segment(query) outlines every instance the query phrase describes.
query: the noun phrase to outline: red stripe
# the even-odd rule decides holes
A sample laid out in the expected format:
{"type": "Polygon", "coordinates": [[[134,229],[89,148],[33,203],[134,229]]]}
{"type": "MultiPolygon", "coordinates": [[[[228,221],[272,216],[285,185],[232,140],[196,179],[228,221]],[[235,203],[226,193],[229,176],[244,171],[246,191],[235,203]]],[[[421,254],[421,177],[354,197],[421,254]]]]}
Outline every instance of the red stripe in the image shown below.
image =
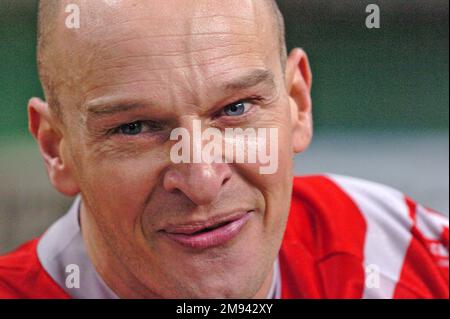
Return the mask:
{"type": "Polygon", "coordinates": [[[365,277],[363,265],[363,256],[366,227],[365,221],[360,211],[348,195],[331,180],[323,176],[312,176],[308,177],[295,178],[291,207],[287,228],[280,253],[280,263],[282,282],[282,298],[362,298],[365,277]]]}
{"type": "Polygon", "coordinates": [[[38,238],[23,245],[13,252],[4,256],[0,256],[0,299],[4,298],[11,299],[49,299],[67,299],[71,297],[52,279],[39,262],[37,254],[37,248],[38,238]]]}

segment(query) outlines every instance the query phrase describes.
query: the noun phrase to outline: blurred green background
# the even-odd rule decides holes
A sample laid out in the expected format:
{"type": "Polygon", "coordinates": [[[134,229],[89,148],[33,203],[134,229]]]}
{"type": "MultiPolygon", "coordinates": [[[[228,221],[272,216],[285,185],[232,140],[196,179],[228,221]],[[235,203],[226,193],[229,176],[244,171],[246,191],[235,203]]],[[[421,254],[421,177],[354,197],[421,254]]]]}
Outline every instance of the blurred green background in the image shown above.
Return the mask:
{"type": "MultiPolygon", "coordinates": [[[[346,0],[311,1],[279,1],[287,22],[287,41],[289,47],[302,46],[309,54],[314,74],[314,96],[316,128],[345,130],[354,129],[386,129],[415,131],[428,130],[448,130],[449,110],[448,79],[448,1],[423,0],[419,1],[378,1],[381,11],[381,28],[368,30],[365,25],[365,6],[374,1],[346,0]]],[[[35,58],[35,33],[37,0],[0,0],[0,6],[0,90],[2,94],[2,110],[0,120],[0,136],[4,141],[9,137],[27,136],[25,106],[29,97],[34,95],[43,96],[36,73],[35,58]]]]}
{"type": "MultiPolygon", "coordinates": [[[[316,138],[310,150],[296,159],[296,174],[327,171],[357,176],[389,184],[406,192],[425,204],[448,214],[448,139],[449,101],[448,0],[394,0],[388,1],[334,0],[284,1],[278,2],[286,20],[288,47],[301,46],[309,55],[314,75],[313,97],[316,138]],[[381,29],[366,29],[366,7],[370,3],[377,3],[381,10],[381,29]]],[[[39,234],[66,209],[70,201],[55,192],[48,183],[38,151],[27,131],[26,101],[32,96],[43,96],[36,72],[35,55],[35,35],[37,0],[0,0],[0,85],[1,99],[0,128],[0,252],[10,249],[22,241],[39,234]]]]}

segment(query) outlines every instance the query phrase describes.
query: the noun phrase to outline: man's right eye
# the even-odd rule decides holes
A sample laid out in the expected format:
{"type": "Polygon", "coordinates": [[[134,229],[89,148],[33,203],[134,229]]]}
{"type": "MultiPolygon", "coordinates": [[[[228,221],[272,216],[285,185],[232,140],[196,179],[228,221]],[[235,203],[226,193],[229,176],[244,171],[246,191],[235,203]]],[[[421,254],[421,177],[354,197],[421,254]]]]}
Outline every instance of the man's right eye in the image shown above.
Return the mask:
{"type": "Polygon", "coordinates": [[[145,133],[155,133],[160,132],[164,129],[164,125],[160,123],[152,121],[135,121],[129,123],[123,124],[119,126],[112,130],[112,134],[116,134],[130,136],[134,136],[145,133]]]}
{"type": "Polygon", "coordinates": [[[128,123],[120,126],[116,129],[116,133],[126,135],[137,135],[143,132],[143,123],[139,121],[135,121],[137,122],[128,123]]]}

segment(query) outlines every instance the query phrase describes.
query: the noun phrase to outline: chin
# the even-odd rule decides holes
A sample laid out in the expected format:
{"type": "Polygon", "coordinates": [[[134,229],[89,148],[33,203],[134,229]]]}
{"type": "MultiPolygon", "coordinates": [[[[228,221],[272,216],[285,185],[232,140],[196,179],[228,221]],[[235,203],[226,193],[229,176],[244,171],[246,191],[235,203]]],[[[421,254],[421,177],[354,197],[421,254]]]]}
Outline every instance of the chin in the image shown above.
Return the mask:
{"type": "MultiPolygon", "coordinates": [[[[258,288],[251,289],[249,285],[243,286],[241,282],[237,285],[230,284],[229,282],[224,282],[217,285],[209,285],[205,286],[201,285],[197,285],[189,288],[190,291],[188,293],[184,292],[179,295],[178,298],[187,299],[249,299],[256,295],[258,288]]],[[[254,284],[251,286],[255,286],[254,284]]]]}
{"type": "Polygon", "coordinates": [[[246,269],[241,269],[233,271],[222,269],[214,271],[214,267],[204,272],[200,275],[190,275],[188,281],[186,274],[180,277],[175,286],[179,288],[176,294],[178,298],[207,299],[248,299],[252,298],[257,294],[264,282],[265,277],[264,273],[259,273],[247,265],[246,269]]]}

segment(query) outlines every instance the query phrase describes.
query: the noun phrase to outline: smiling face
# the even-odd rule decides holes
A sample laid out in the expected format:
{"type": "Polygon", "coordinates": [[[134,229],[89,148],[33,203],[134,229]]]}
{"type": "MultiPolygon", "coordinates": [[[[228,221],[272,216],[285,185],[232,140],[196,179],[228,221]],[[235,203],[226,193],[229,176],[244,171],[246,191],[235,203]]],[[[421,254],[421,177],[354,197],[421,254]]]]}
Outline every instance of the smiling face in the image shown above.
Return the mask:
{"type": "Polygon", "coordinates": [[[104,1],[81,5],[81,27],[78,31],[60,30],[59,36],[66,33],[64,44],[54,45],[62,57],[53,66],[60,76],[59,99],[63,112],[63,121],[57,120],[46,104],[35,100],[30,101],[30,128],[40,143],[51,181],[60,192],[73,195],[80,191],[83,198],[81,223],[89,254],[102,278],[120,297],[227,297],[238,298],[265,297],[271,282],[271,270],[280,246],[289,209],[292,183],[292,156],[308,146],[311,134],[309,89],[310,85],[309,67],[304,52],[297,50],[290,55],[285,71],[281,61],[274,16],[269,5],[256,1],[104,1]],[[181,127],[192,133],[194,120],[200,120],[203,128],[278,128],[278,168],[274,174],[260,175],[260,163],[173,163],[169,153],[175,142],[169,139],[172,130],[181,127]]]}

